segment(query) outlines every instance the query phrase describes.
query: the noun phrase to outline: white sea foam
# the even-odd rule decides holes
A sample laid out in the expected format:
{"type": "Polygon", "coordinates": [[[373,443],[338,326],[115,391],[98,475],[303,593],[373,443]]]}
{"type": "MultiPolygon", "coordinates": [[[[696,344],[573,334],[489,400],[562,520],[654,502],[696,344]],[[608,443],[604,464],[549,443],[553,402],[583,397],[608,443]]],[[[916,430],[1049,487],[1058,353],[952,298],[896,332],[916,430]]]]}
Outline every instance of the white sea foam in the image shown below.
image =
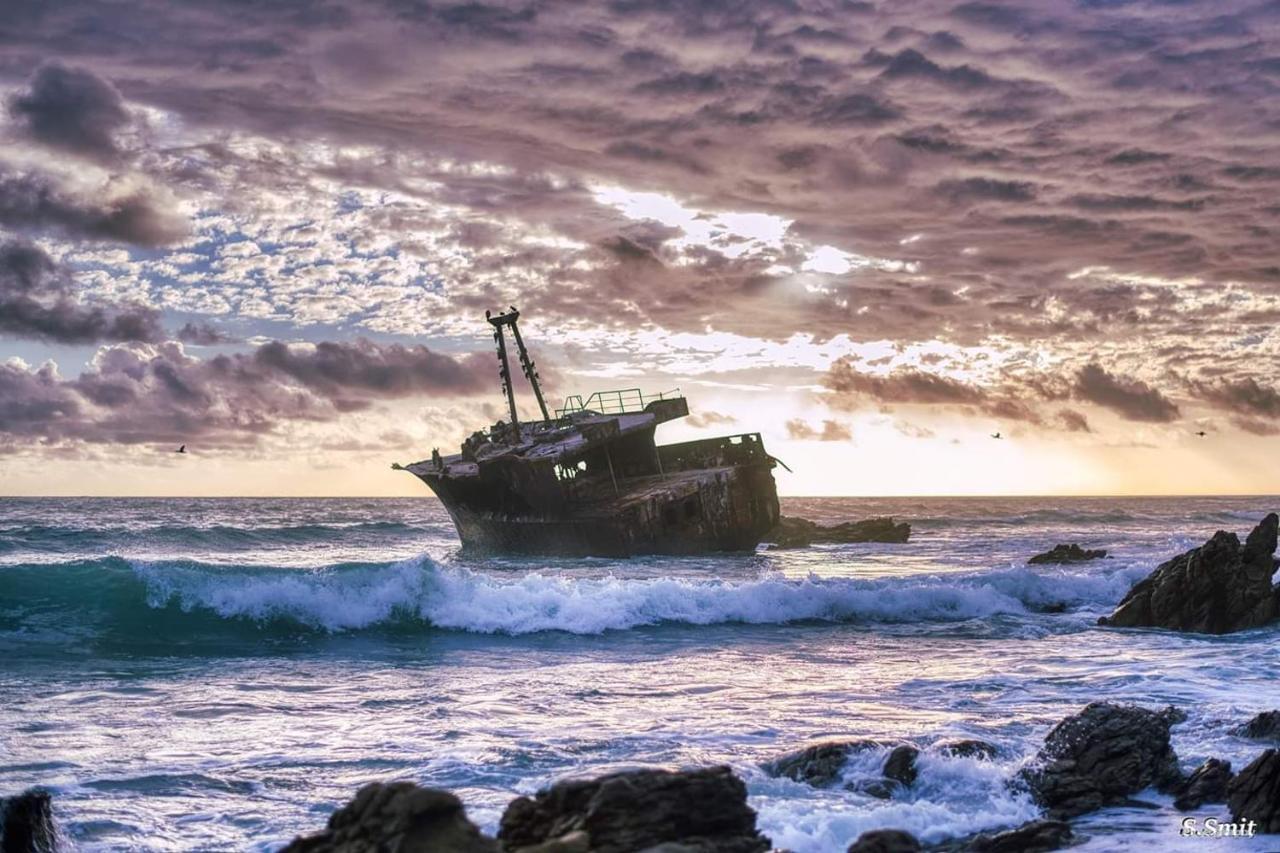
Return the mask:
{"type": "Polygon", "coordinates": [[[486,633],[522,634],[549,630],[589,634],[668,622],[698,625],[726,623],[771,624],[808,620],[879,623],[956,622],[1008,614],[1017,615],[1052,605],[1082,606],[1114,602],[1133,581],[1129,573],[1087,574],[1016,569],[986,574],[865,579],[765,576],[747,580],[667,578],[581,578],[535,573],[508,579],[419,558],[389,565],[308,571],[272,569],[232,570],[171,563],[133,563],[147,587],[148,604],[156,608],[174,600],[185,609],[209,609],[221,615],[262,620],[284,618],[331,631],[358,629],[397,619],[421,620],[436,627],[486,633]]]}

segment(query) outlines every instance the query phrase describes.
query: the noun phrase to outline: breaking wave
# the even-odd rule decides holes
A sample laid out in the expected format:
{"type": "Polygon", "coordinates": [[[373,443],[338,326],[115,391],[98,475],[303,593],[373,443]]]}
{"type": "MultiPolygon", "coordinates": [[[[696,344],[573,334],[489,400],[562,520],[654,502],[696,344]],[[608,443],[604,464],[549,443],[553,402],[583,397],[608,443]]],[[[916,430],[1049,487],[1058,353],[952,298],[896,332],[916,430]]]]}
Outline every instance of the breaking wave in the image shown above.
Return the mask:
{"type": "Polygon", "coordinates": [[[397,563],[346,564],[308,570],[252,566],[230,567],[171,560],[150,562],[117,558],[0,568],[0,630],[16,631],[72,625],[105,627],[118,634],[136,632],[149,637],[178,635],[222,624],[256,632],[342,632],[378,628],[426,628],[515,635],[550,631],[590,634],[662,624],[709,625],[725,623],[772,624],[807,621],[850,623],[947,623],[1040,611],[1111,606],[1141,573],[1128,569],[1092,574],[1022,569],[970,574],[862,579],[809,577],[797,579],[774,574],[747,579],[698,578],[583,578],[537,573],[501,576],[441,563],[423,556],[397,563]]]}

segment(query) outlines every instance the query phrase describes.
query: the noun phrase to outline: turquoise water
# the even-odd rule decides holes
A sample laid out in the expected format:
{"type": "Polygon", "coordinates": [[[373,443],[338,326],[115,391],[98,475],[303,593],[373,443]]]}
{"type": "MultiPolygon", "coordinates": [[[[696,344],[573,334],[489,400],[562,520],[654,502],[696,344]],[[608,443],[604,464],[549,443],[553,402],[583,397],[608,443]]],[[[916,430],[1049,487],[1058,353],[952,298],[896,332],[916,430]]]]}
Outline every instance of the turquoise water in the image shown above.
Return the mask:
{"type": "MultiPolygon", "coordinates": [[[[1154,565],[1222,528],[1244,533],[1280,499],[1211,499],[822,499],[785,501],[784,512],[830,521],[889,513],[913,522],[913,539],[905,545],[852,545],[707,558],[474,560],[459,558],[449,520],[434,500],[30,500],[0,499],[0,796],[37,783],[53,790],[62,831],[77,849],[275,849],[299,832],[314,830],[365,781],[403,777],[456,790],[476,821],[492,831],[507,800],[564,776],[641,765],[731,763],[744,776],[763,828],[777,844],[799,851],[841,850],[865,829],[894,825],[931,840],[1017,823],[1036,815],[1033,805],[1003,786],[1056,721],[1095,699],[1181,705],[1191,717],[1174,730],[1174,744],[1188,769],[1211,755],[1243,765],[1261,748],[1225,734],[1229,726],[1280,703],[1276,628],[1214,638],[1098,629],[1093,623],[1154,565]],[[888,802],[766,778],[756,764],[817,737],[911,738],[925,748],[920,780],[908,796],[888,802]],[[1025,567],[1026,557],[1067,540],[1112,550],[1113,558],[1069,568],[1025,567]],[[982,737],[1004,750],[997,762],[945,758],[927,746],[957,736],[982,737]]],[[[1161,810],[1110,809],[1080,823],[1092,849],[1203,849],[1204,842],[1180,840],[1169,799],[1148,791],[1161,810]]],[[[869,755],[847,775],[876,775],[881,756],[869,755]]],[[[1231,850],[1272,850],[1274,842],[1231,840],[1231,850]]]]}

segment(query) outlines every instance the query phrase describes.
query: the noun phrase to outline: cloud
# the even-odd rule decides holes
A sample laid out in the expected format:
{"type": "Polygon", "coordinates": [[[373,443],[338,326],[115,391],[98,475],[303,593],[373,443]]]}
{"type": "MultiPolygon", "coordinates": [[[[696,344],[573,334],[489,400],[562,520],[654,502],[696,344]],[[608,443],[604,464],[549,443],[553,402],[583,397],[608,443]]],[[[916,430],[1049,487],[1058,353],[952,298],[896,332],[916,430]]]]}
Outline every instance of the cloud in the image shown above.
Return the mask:
{"type": "Polygon", "coordinates": [[[716,426],[727,426],[737,422],[737,417],[709,410],[703,410],[692,413],[684,419],[686,423],[696,428],[704,428],[716,426]]]}
{"type": "Polygon", "coordinates": [[[34,171],[20,172],[9,170],[0,161],[0,224],[16,230],[30,233],[41,230],[52,230],[72,238],[116,241],[146,246],[160,246],[173,243],[187,234],[187,225],[166,193],[134,177],[115,177],[86,191],[75,192],[61,185],[49,175],[34,171]]]}
{"type": "Polygon", "coordinates": [[[1128,420],[1162,423],[1176,420],[1180,415],[1179,407],[1166,397],[1163,393],[1142,381],[1117,377],[1094,362],[1081,368],[1077,373],[1073,391],[1076,398],[1110,409],[1128,420]]]}
{"type": "Polygon", "coordinates": [[[814,440],[828,442],[852,440],[852,433],[848,426],[834,420],[824,420],[821,429],[817,429],[802,419],[791,419],[786,422],[785,426],[789,437],[796,440],[814,440]]]}
{"type": "Polygon", "coordinates": [[[187,322],[176,333],[176,339],[184,343],[200,346],[209,346],[239,342],[239,338],[229,334],[207,322],[187,322]]]}
{"type": "Polygon", "coordinates": [[[114,162],[122,155],[114,135],[130,122],[129,114],[119,93],[111,84],[88,69],[67,67],[57,62],[49,62],[37,69],[27,90],[14,95],[9,102],[10,114],[22,124],[31,138],[41,143],[104,162],[114,162]]]}
{"type": "Polygon", "coordinates": [[[156,310],[141,306],[106,307],[85,305],[75,295],[71,272],[60,267],[39,247],[23,241],[0,242],[0,334],[67,344],[97,343],[103,341],[160,341],[164,336],[156,310]]]}

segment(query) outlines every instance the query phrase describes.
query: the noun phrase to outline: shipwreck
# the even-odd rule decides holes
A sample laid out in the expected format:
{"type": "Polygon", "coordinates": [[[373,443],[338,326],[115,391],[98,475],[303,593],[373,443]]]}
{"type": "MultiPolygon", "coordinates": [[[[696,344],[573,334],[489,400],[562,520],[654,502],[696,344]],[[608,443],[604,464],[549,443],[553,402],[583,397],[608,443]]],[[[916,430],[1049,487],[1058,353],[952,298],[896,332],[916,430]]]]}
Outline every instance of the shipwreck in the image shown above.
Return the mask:
{"type": "Polygon", "coordinates": [[[749,433],[664,445],[654,441],[658,425],[689,415],[688,403],[679,391],[647,394],[635,388],[569,396],[555,413],[548,410],[535,367],[518,329],[519,312],[513,307],[503,314],[485,313],[492,327],[509,419],[469,435],[458,454],[444,455],[434,449],[430,459],[395,468],[417,475],[438,496],[453,521],[465,551],[477,552],[585,556],[624,556],[646,554],[687,554],[752,550],[779,520],[779,505],[772,469],[777,461],[766,452],[760,433],[749,433]],[[542,418],[522,421],[517,410],[506,337],[508,330],[542,418]]]}

